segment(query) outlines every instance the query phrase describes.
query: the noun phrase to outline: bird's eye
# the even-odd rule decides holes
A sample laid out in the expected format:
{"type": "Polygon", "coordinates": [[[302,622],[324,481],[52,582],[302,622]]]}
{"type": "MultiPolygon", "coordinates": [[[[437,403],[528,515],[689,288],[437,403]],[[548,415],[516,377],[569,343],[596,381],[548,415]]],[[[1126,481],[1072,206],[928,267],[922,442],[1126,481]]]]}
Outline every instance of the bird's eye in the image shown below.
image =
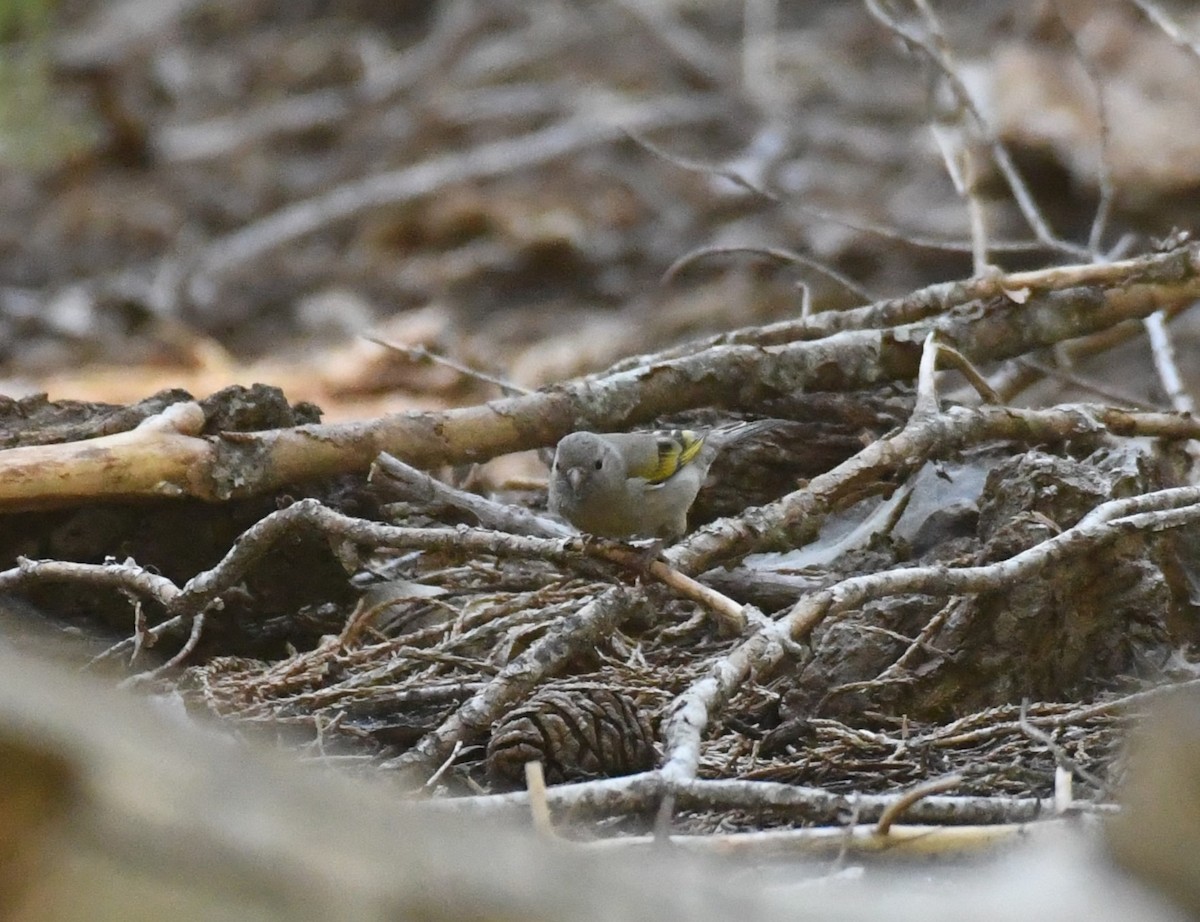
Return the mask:
{"type": "Polygon", "coordinates": [[[594,463],[595,470],[601,470],[603,466],[603,459],[597,459],[594,463]]]}

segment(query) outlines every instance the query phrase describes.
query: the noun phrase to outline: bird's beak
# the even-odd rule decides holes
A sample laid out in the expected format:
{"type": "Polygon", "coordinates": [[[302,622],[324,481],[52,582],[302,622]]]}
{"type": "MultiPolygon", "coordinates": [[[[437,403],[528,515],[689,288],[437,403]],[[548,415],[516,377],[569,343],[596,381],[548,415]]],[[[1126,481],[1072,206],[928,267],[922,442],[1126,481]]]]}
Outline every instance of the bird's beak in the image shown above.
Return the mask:
{"type": "Polygon", "coordinates": [[[578,490],[583,476],[583,471],[579,468],[572,468],[567,471],[566,476],[570,485],[573,490],[578,490]]]}

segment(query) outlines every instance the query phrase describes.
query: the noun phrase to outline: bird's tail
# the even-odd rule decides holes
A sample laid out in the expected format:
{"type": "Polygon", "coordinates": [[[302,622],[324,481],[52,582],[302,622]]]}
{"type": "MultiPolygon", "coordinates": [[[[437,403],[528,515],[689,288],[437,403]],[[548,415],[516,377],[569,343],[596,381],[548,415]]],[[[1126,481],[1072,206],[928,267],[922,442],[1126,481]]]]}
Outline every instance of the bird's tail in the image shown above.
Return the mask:
{"type": "Polygon", "coordinates": [[[784,425],[786,421],[775,419],[764,419],[753,421],[745,421],[715,428],[706,435],[706,441],[715,448],[720,449],[732,444],[784,425]]]}

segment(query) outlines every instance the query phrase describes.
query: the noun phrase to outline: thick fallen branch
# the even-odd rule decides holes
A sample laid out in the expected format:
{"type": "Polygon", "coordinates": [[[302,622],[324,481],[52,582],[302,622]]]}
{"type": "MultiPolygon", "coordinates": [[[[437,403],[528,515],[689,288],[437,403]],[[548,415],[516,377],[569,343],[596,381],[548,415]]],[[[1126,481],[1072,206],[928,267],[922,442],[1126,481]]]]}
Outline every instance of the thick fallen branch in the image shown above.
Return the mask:
{"type": "MultiPolygon", "coordinates": [[[[627,815],[652,812],[669,792],[674,798],[676,811],[763,811],[781,819],[820,825],[843,824],[855,816],[859,822],[874,823],[909,797],[908,793],[889,795],[839,795],[820,788],[763,781],[694,779],[673,781],[658,771],[619,778],[553,786],[546,791],[548,804],[553,811],[577,818],[627,815]]],[[[910,804],[904,814],[905,822],[947,825],[973,825],[1026,822],[1051,814],[1052,802],[1031,798],[932,795],[910,804]]],[[[491,818],[518,816],[529,810],[529,795],[526,791],[439,800],[431,802],[428,809],[491,818]]]]}
{"type": "Polygon", "coordinates": [[[772,398],[816,390],[847,391],[915,377],[924,340],[931,331],[974,362],[1013,357],[1187,303],[1200,297],[1200,244],[1125,262],[1118,273],[1110,267],[1065,267],[1013,277],[1020,289],[1007,289],[985,301],[975,300],[971,282],[960,289],[972,299],[949,305],[943,315],[887,329],[850,329],[817,340],[791,341],[779,345],[729,344],[670,359],[649,358],[635,368],[603,376],[580,379],[530,394],[437,413],[410,413],[364,422],[201,437],[194,409],[180,409],[134,431],[80,443],[14,448],[0,453],[0,511],[132,497],[188,496],[214,501],[261,494],[287,485],[365,469],[385,450],[418,467],[485,459],[509,452],[554,444],[563,435],[577,428],[620,429],[695,407],[720,405],[753,408],[772,398]]]}

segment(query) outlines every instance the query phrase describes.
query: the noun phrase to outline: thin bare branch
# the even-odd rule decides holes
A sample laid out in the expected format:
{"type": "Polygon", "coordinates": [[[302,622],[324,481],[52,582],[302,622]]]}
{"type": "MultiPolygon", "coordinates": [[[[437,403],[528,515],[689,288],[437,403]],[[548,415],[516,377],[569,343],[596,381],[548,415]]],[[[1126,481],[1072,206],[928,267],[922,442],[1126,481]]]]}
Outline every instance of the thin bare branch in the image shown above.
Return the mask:
{"type": "Polygon", "coordinates": [[[1186,487],[1160,491],[1146,496],[1170,504],[1168,508],[1108,518],[1109,509],[1122,509],[1118,501],[1101,505],[1075,526],[1012,557],[994,564],[958,568],[932,567],[903,568],[849,579],[803,600],[785,616],[784,621],[793,640],[803,641],[816,626],[831,615],[859,606],[869,597],[910,593],[943,596],[983,592],[1002,588],[1038,569],[1107,544],[1124,535],[1145,531],[1155,532],[1183,527],[1200,521],[1200,488],[1186,487]]]}
{"type": "Polygon", "coordinates": [[[1132,4],[1140,10],[1152,24],[1162,31],[1175,45],[1200,60],[1200,43],[1188,37],[1179,25],[1155,3],[1150,0],[1129,0],[1132,4]]]}
{"type": "Polygon", "coordinates": [[[728,654],[714,661],[708,673],[675,700],[664,723],[663,733],[666,750],[663,773],[671,782],[693,778],[699,763],[701,739],[713,716],[727,703],[733,693],[751,674],[769,675],[792,650],[781,642],[782,635],[803,643],[820,623],[837,614],[861,607],[866,601],[884,596],[913,594],[947,596],[991,591],[1015,584],[1033,574],[1132,533],[1178,528],[1200,522],[1200,488],[1188,487],[1159,491],[1130,500],[1116,500],[1098,507],[1073,527],[1010,558],[987,565],[952,568],[943,566],[902,568],[850,578],[804,598],[780,620],[758,630],[728,654]],[[1153,511],[1133,512],[1128,511],[1154,506],[1153,511]]]}
{"type": "Polygon", "coordinates": [[[1114,387],[1108,384],[1066,369],[1030,358],[1015,359],[1016,364],[1036,372],[1040,375],[1058,380],[1091,394],[1114,405],[1141,411],[1167,412],[1170,408],[1114,387]]]}
{"type": "Polygon", "coordinates": [[[615,0],[616,5],[627,15],[643,27],[648,35],[677,62],[684,66],[689,74],[703,86],[712,89],[722,89],[727,92],[736,89],[735,77],[727,62],[728,57],[722,49],[715,47],[704,34],[692,28],[665,5],[641,3],[636,0],[615,0]]]}
{"type": "Polygon", "coordinates": [[[938,344],[938,357],[960,372],[974,389],[985,403],[998,404],[1003,402],[1000,396],[989,384],[981,372],[957,350],[942,344],[938,344]]]}
{"type": "Polygon", "coordinates": [[[611,587],[582,608],[553,625],[547,633],[522,654],[513,660],[488,684],[460,707],[434,731],[426,735],[410,750],[384,764],[382,768],[425,773],[441,762],[459,741],[468,741],[482,737],[508,706],[525,696],[545,678],[560,671],[572,657],[592,649],[602,642],[640,607],[636,594],[622,587],[611,587]]]}
{"type": "Polygon", "coordinates": [[[1194,413],[1196,408],[1195,401],[1189,393],[1179,368],[1175,350],[1165,318],[1162,313],[1157,311],[1143,319],[1149,340],[1155,369],[1162,387],[1173,409],[1182,413],[1194,413]]]}
{"type": "Polygon", "coordinates": [[[1050,250],[1075,258],[1086,258],[1090,256],[1088,249],[1061,238],[1050,227],[1014,162],[1006,146],[996,135],[961,75],[961,70],[943,41],[940,46],[936,36],[942,32],[939,21],[929,4],[914,0],[921,11],[930,31],[928,36],[902,23],[885,10],[879,0],[864,0],[867,9],[881,24],[912,48],[920,52],[940,70],[959,103],[970,116],[982,141],[988,146],[995,164],[1005,180],[1022,215],[1040,243],[1050,250]]]}
{"type": "Polygon", "coordinates": [[[964,779],[962,775],[953,775],[932,780],[916,786],[906,792],[885,810],[876,824],[876,833],[881,836],[888,835],[893,825],[916,803],[924,798],[951,790],[961,785],[964,779]]]}
{"type": "Polygon", "coordinates": [[[748,246],[704,246],[685,254],[672,263],[663,274],[662,283],[668,283],[675,279],[679,274],[694,263],[710,256],[743,253],[757,255],[787,264],[795,264],[811,269],[828,278],[865,303],[869,303],[875,300],[873,296],[847,276],[818,259],[783,248],[748,246]]]}
{"type": "Polygon", "coordinates": [[[420,503],[426,507],[448,507],[472,515],[481,527],[522,535],[550,538],[564,538],[578,535],[578,531],[566,523],[535,513],[524,507],[501,503],[451,486],[405,463],[387,452],[382,452],[372,467],[369,480],[380,488],[388,498],[420,503]]]}
{"type": "MultiPolygon", "coordinates": [[[[972,253],[974,243],[948,238],[934,238],[881,224],[843,215],[814,206],[784,198],[752,179],[739,169],[725,164],[713,164],[683,157],[667,150],[636,133],[630,132],[630,137],[650,152],[682,169],[725,180],[749,193],[820,221],[834,224],[919,248],[951,252],[972,253]]],[[[1040,240],[1027,241],[993,241],[990,246],[992,252],[1008,252],[1025,253],[1053,249],[1040,240]]]]}
{"type": "Polygon", "coordinates": [[[939,409],[936,385],[936,362],[938,355],[936,335],[932,330],[925,339],[917,379],[917,394],[912,416],[913,420],[935,416],[939,409]]]}
{"type": "Polygon", "coordinates": [[[1102,244],[1113,202],[1115,191],[1112,179],[1111,156],[1111,130],[1103,82],[1100,73],[1080,43],[1080,37],[1067,21],[1060,0],[1054,0],[1052,8],[1068,37],[1075,57],[1083,70],[1092,89],[1099,129],[1097,167],[1097,182],[1099,197],[1089,234],[1088,247],[1095,259],[1101,259],[1103,255],[1102,244]]]}
{"type": "Polygon", "coordinates": [[[661,100],[639,105],[624,104],[608,99],[581,100],[576,114],[561,122],[523,136],[495,141],[464,152],[451,153],[405,168],[345,184],[322,196],[290,205],[211,244],[198,258],[186,289],[193,303],[207,304],[216,297],[222,277],[262,257],[270,251],[327,226],[347,219],[365,210],[424,197],[452,183],[491,177],[541,164],[594,145],[619,140],[627,129],[648,131],[667,126],[700,122],[715,117],[718,110],[709,100],[690,98],[679,100],[661,100]]]}
{"type": "Polygon", "coordinates": [[[1098,791],[1108,795],[1112,794],[1109,785],[1102,779],[1082,767],[1074,760],[1069,757],[1058,743],[1054,741],[1050,734],[1032,725],[1027,718],[1028,700],[1022,703],[1019,722],[1022,731],[1031,739],[1045,746],[1052,754],[1058,767],[1085,781],[1098,791]]]}
{"type": "Polygon", "coordinates": [[[878,441],[826,473],[815,477],[804,487],[767,506],[750,510],[738,517],[720,520],[702,528],[666,552],[668,562],[685,572],[697,573],[767,548],[762,536],[789,534],[792,547],[800,547],[814,537],[830,513],[860,499],[875,485],[916,469],[928,461],[992,439],[1013,439],[1028,444],[1042,442],[1056,443],[1102,431],[1127,434],[1137,430],[1178,439],[1195,438],[1200,432],[1200,423],[1185,415],[1131,413],[1113,408],[1076,406],[1036,410],[1001,407],[951,407],[939,415],[913,419],[901,432],[878,441]]]}
{"type": "Polygon", "coordinates": [[[463,364],[450,358],[431,351],[422,346],[411,346],[395,344],[376,337],[364,336],[363,338],[387,349],[414,359],[444,366],[451,369],[468,378],[494,386],[507,396],[532,393],[530,389],[463,364]]]}

